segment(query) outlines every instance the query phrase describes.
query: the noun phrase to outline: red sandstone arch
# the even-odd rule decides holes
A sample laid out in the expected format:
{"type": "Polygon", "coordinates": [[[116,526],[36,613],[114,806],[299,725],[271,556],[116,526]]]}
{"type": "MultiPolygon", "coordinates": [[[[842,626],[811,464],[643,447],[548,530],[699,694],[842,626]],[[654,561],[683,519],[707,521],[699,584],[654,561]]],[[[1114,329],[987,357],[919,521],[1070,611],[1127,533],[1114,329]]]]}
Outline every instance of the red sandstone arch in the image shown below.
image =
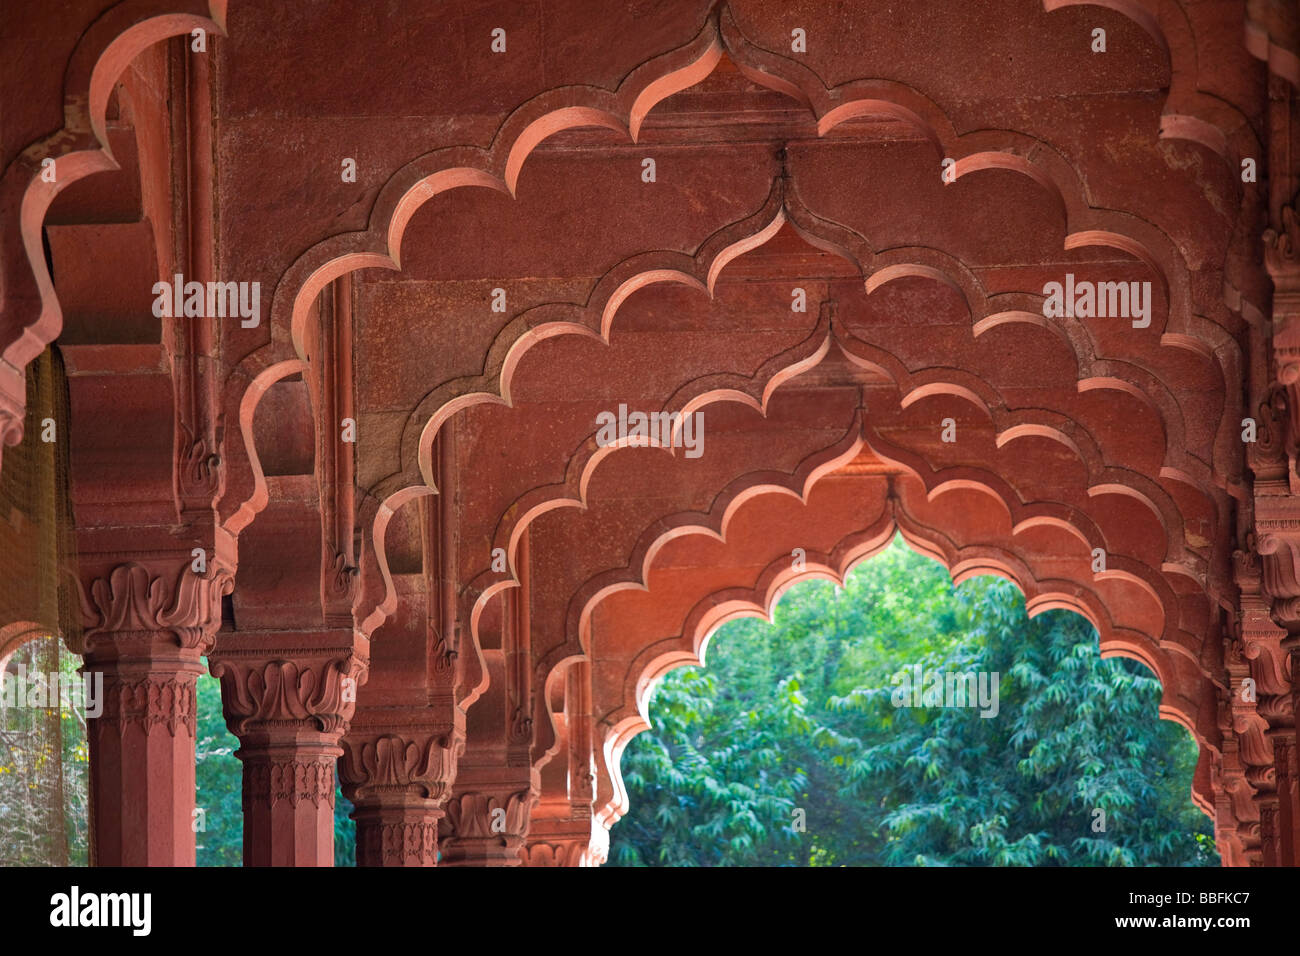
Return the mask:
{"type": "MultiPolygon", "coordinates": [[[[673,71],[647,85],[646,89],[634,99],[629,110],[629,130],[638,130],[642,118],[656,100],[672,89],[679,79],[688,81],[700,73],[707,73],[718,53],[718,41],[708,36],[711,29],[707,27],[700,35],[709,41],[699,40],[691,47],[702,46],[706,51],[694,65],[673,71]]],[[[589,121],[595,116],[584,107],[555,114],[555,120],[535,120],[529,123],[515,140],[506,163],[507,172],[517,171],[506,178],[512,182],[522,161],[517,147],[529,148],[546,135],[572,121],[589,121]]],[[[745,46],[744,38],[737,33],[729,11],[724,10],[717,34],[739,49],[745,46]]],[[[1137,18],[1153,35],[1162,36],[1158,24],[1154,28],[1149,19],[1144,20],[1140,14],[1140,8],[1133,5],[1120,5],[1126,13],[1137,18]]],[[[850,104],[835,108],[845,117],[860,112],[850,104]]],[[[786,83],[782,88],[788,91],[800,91],[800,86],[786,83]]],[[[1007,161],[1013,165],[1022,161],[1010,156],[1007,161]]],[[[822,125],[828,129],[831,124],[829,115],[822,125]]],[[[766,76],[763,71],[750,71],[766,76]]]]}
{"type": "Polygon", "coordinates": [[[21,645],[30,641],[50,634],[50,629],[46,626],[31,621],[20,621],[8,624],[0,628],[0,682],[2,682],[8,661],[21,645]]]}
{"type": "MultiPolygon", "coordinates": [[[[1053,598],[1050,583],[1044,589],[1031,563],[998,546],[955,543],[934,527],[918,521],[892,499],[892,490],[874,520],[859,525],[826,552],[808,548],[806,568],[794,570],[787,551],[765,566],[750,584],[716,590],[717,584],[704,581],[679,593],[692,571],[683,570],[666,579],[649,569],[645,592],[606,597],[598,630],[618,643],[630,644],[626,679],[612,684],[598,682],[594,691],[597,723],[601,728],[597,817],[608,827],[626,810],[626,795],[619,782],[617,763],[628,740],[647,727],[645,704],[654,680],[669,668],[703,662],[703,647],[713,629],[738,616],[767,617],[783,589],[810,577],[824,577],[841,582],[847,571],[885,546],[898,528],[912,547],[946,565],[956,581],[987,572],[1009,577],[1025,591],[1031,616],[1054,605],[1083,613],[1102,633],[1103,653],[1136,657],[1154,671],[1167,689],[1161,716],[1183,723],[1197,738],[1203,749],[1203,764],[1214,747],[1196,728],[1195,715],[1187,712],[1170,691],[1178,681],[1159,652],[1154,654],[1110,625],[1109,616],[1063,592],[1053,598]],[[653,633],[678,635],[642,645],[640,635],[653,633]],[[666,606],[658,592],[663,587],[673,588],[672,599],[666,606]]],[[[749,548],[751,554],[776,554],[799,535],[790,531],[790,512],[800,511],[813,528],[842,526],[826,522],[835,493],[831,490],[804,503],[789,503],[764,516],[761,498],[739,514],[739,523],[752,525],[747,544],[709,543],[710,551],[726,551],[737,563],[749,565],[735,550],[749,548]],[[753,526],[766,529],[763,535],[752,534],[753,526]]],[[[841,484],[838,507],[848,513],[855,495],[853,478],[842,473],[824,481],[828,489],[841,484]]],[[[1196,798],[1208,813],[1208,774],[1198,774],[1196,798]]],[[[688,564],[689,541],[682,541],[676,557],[688,564]]],[[[735,566],[714,557],[712,566],[735,566]]],[[[606,661],[614,645],[602,645],[606,661]]]]}
{"type": "MultiPolygon", "coordinates": [[[[1112,382],[1122,389],[1143,398],[1143,393],[1119,379],[1099,377],[1080,384],[1081,392],[1093,387],[1110,387],[1112,382]]],[[[1014,320],[1014,316],[1003,313],[994,317],[995,321],[981,326],[978,322],[975,328],[977,335],[1008,321],[1014,320]]],[[[1183,479],[1187,474],[1187,468],[1195,468],[1190,464],[1182,468],[1166,466],[1162,472],[1163,477],[1177,479],[1183,479]]],[[[726,248],[733,250],[733,253],[725,253],[728,258],[733,258],[734,249],[738,246],[753,248],[753,240],[738,240],[726,248]]],[[[610,305],[608,305],[601,310],[602,321],[607,324],[612,314],[610,305]]],[[[611,297],[612,305],[616,306],[626,299],[626,295],[616,294],[611,297]]],[[[1176,526],[1176,520],[1171,520],[1166,506],[1166,522],[1172,526],[1176,526]]],[[[1022,426],[1014,426],[1022,430],[1010,433],[1015,437],[1025,433],[1022,426]]],[[[757,232],[758,237],[764,237],[770,226],[757,232]]],[[[1144,498],[1150,502],[1152,496],[1140,494],[1138,496],[1144,498]]],[[[780,211],[773,221],[774,225],[780,221],[780,211]]],[[[716,265],[710,271],[715,277],[717,272],[716,265]]],[[[1160,492],[1155,492],[1156,498],[1161,496],[1160,492]]],[[[918,391],[918,395],[925,394],[925,391],[918,391]]],[[[582,327],[576,323],[573,323],[574,327],[582,327]]],[[[424,434],[429,435],[427,426],[424,434]]],[[[671,403],[666,407],[673,408],[673,404],[671,403]]],[[[653,278],[659,278],[658,274],[654,274],[653,278]]],[[[1000,443],[1011,439],[1005,438],[1000,443]]],[[[1071,444],[1067,439],[1066,445],[1071,444]]],[[[425,448],[429,447],[427,442],[425,448]]],[[[718,258],[722,258],[721,254],[718,258]]],[[[620,286],[620,290],[624,287],[620,286]]]]}
{"type": "MultiPolygon", "coordinates": [[[[988,166],[991,161],[972,159],[969,168],[988,168],[988,166]]],[[[1023,165],[1023,160],[1018,160],[1017,157],[1009,156],[1004,165],[1014,166],[1023,165]]],[[[589,120],[589,114],[583,113],[578,114],[564,114],[569,118],[575,118],[575,120],[589,120]]],[[[448,178],[447,185],[449,186],[460,185],[471,185],[471,179],[465,179],[465,181],[459,181],[453,182],[448,178]]],[[[408,221],[408,215],[402,219],[402,217],[394,221],[404,225],[404,222],[408,221]]],[[[539,121],[533,121],[528,127],[528,129],[535,129],[539,121]]],[[[295,315],[300,315],[302,312],[302,305],[295,309],[295,315]]],[[[1089,238],[1096,234],[1096,237],[1100,237],[1101,233],[1097,233],[1094,229],[1093,232],[1089,234],[1089,238]]],[[[1183,339],[1180,339],[1174,336],[1173,341],[1175,343],[1182,343],[1183,339]]],[[[551,125],[542,124],[543,129],[549,130],[551,129],[551,125]]],[[[481,185],[480,179],[472,179],[472,182],[481,185]]],[[[364,264],[374,264],[372,260],[364,260],[364,264]]],[[[300,294],[297,302],[302,303],[304,298],[300,294]]],[[[420,194],[424,193],[424,190],[415,190],[415,193],[420,194]]],[[[503,142],[503,140],[498,137],[497,143],[503,142]]],[[[705,36],[708,32],[707,28],[705,32],[700,36],[705,36]]],[[[707,53],[706,58],[712,56],[711,53],[707,53]]],[[[308,291],[314,287],[316,286],[308,286],[308,291]]],[[[656,91],[663,87],[661,84],[660,87],[656,87],[656,91]]],[[[512,151],[509,155],[516,155],[516,153],[512,151]]],[[[390,249],[394,244],[390,242],[390,249]]],[[[519,162],[520,165],[522,160],[520,158],[519,162]]],[[[965,168],[962,172],[966,172],[965,168]]],[[[1187,341],[1191,341],[1191,339],[1187,339],[1187,341]]],[[[277,300],[279,298],[277,293],[277,300]]]]}
{"type": "Polygon", "coordinates": [[[65,77],[65,100],[83,114],[90,135],[69,120],[60,131],[31,146],[5,170],[0,191],[17,222],[6,221],[21,238],[26,261],[21,267],[11,254],[6,256],[0,288],[5,304],[5,320],[0,345],[0,360],[10,372],[0,377],[0,450],[21,440],[22,411],[25,405],[22,370],[61,332],[62,315],[42,249],[41,230],[45,215],[57,195],[80,180],[97,172],[118,170],[106,132],[108,104],[121,73],[140,52],[156,42],[201,28],[224,35],[227,0],[166,2],[135,0],[113,7],[84,34],[70,60],[65,77]],[[57,153],[57,180],[52,183],[42,180],[40,161],[48,151],[57,153]],[[83,86],[86,90],[84,108],[77,104],[83,86]],[[39,302],[39,314],[29,316],[39,302]]]}
{"type": "MultiPolygon", "coordinates": [[[[503,119],[494,107],[480,119],[488,140],[439,138],[404,165],[390,144],[382,178],[347,211],[318,214],[332,199],[303,201],[305,226],[294,232],[278,209],[242,220],[289,250],[259,263],[256,251],[233,262],[275,285],[271,321],[254,333],[229,332],[211,356],[217,419],[224,406],[225,448],[184,447],[176,469],[223,466],[211,554],[229,574],[241,532],[256,561],[293,578],[308,618],[369,633],[400,608],[400,627],[387,629],[422,669],[448,665],[432,638],[464,648],[487,613],[504,649],[522,593],[551,588],[539,606],[534,743],[549,760],[553,681],[591,649],[593,614],[650,579],[656,558],[683,540],[727,538],[769,485],[811,501],[821,471],[853,442],[869,444],[883,466],[923,489],[910,503],[932,526],[963,501],[1008,540],[975,553],[936,546],[956,575],[996,570],[1035,582],[1030,607],[1070,606],[1097,622],[1108,650],[1138,657],[1159,672],[1175,712],[1203,743],[1197,789],[1234,803],[1226,827],[1258,827],[1270,795],[1276,701],[1226,714],[1227,691],[1246,673],[1262,677],[1272,699],[1285,692],[1267,618],[1287,550],[1260,546],[1263,569],[1227,562],[1235,546],[1252,555],[1253,498],[1237,433],[1244,379],[1266,430],[1259,371],[1271,361],[1262,304],[1268,299],[1256,241],[1265,201],[1237,177],[1240,157],[1263,159],[1263,57],[1288,67],[1288,48],[1257,8],[1245,17],[1247,44],[1223,63],[1223,27],[1243,22],[1227,5],[1101,0],[1154,38],[1159,55],[1121,68],[1114,123],[1094,132],[1131,143],[1116,158],[1084,141],[1075,118],[1021,115],[1004,131],[1002,109],[972,108],[939,69],[932,88],[900,69],[872,70],[850,56],[785,57],[743,3],[713,8],[692,40],[674,49],[530,98],[503,119]],[[425,395],[394,408],[353,402],[352,367],[337,357],[357,353],[357,380],[384,377],[399,343],[368,320],[411,315],[386,305],[370,272],[352,325],[353,271],[378,267],[433,286],[443,275],[419,264],[434,205],[475,185],[523,201],[554,142],[584,155],[605,142],[580,131],[602,128],[654,148],[717,142],[730,161],[689,172],[719,195],[749,197],[729,175],[754,158],[719,125],[690,127],[667,101],[732,68],[759,85],[721,109],[727,119],[784,97],[788,116],[756,138],[784,147],[780,161],[762,157],[763,186],[781,170],[765,206],[686,243],[659,218],[632,255],[565,266],[570,288],[508,315],[483,341],[451,330],[439,347],[458,356],[421,380],[425,395]],[[766,475],[760,442],[738,450],[731,480],[683,480],[671,454],[634,473],[644,451],[596,448],[576,411],[565,412],[549,440],[519,438],[544,407],[586,376],[610,395],[623,385],[667,411],[755,414],[828,388],[858,389],[858,430],[809,442],[766,475]],[[846,262],[850,277],[824,279],[832,307],[783,347],[692,365],[669,354],[663,379],[619,372],[630,315],[679,291],[718,306],[733,279],[784,276],[765,256],[790,233],[846,262]],[[1040,318],[1042,269],[1091,268],[1105,259],[1160,291],[1151,329],[1135,336],[1084,321],[1040,318]],[[301,376],[318,440],[312,475],[267,475],[257,445],[271,434],[261,396],[291,376],[301,376]],[[896,219],[954,210],[977,226],[938,220],[932,235],[877,229],[846,186],[890,167],[869,149],[927,168],[904,188],[913,202],[896,219]],[[346,460],[328,442],[342,409],[404,418],[346,460]],[[1055,255],[1007,256],[998,211],[1005,206],[1041,226],[1055,255]],[[949,342],[935,320],[913,342],[877,327],[882,315],[913,316],[937,303],[954,315],[949,342]],[[439,497],[437,535],[454,523],[467,537],[445,572],[428,524],[435,489],[463,503],[463,519],[439,497]],[[954,188],[931,206],[921,185],[946,152],[956,160],[954,188]],[[453,609],[432,628],[434,575],[464,600],[465,636],[453,609]],[[938,444],[926,428],[949,414],[973,440],[960,451],[938,444]],[[518,477],[494,470],[477,429],[511,451],[518,477]],[[1111,553],[1105,574],[1079,571],[1090,544],[1111,553]],[[1070,573],[1017,558],[1011,545],[1071,563],[1070,573]],[[275,565],[276,536],[301,546],[293,567],[275,565]],[[482,570],[492,546],[508,553],[508,578],[482,570]],[[363,573],[356,601],[354,520],[360,514],[363,573]],[[431,620],[425,648],[413,622],[424,599],[431,620]],[[583,366],[583,346],[594,342],[609,353],[583,366]],[[540,367],[548,358],[565,371],[548,384],[540,367]],[[1158,174],[1146,180],[1118,168],[1127,162],[1158,174]],[[642,502],[616,500],[637,479],[642,502]]],[[[68,68],[64,98],[82,115],[76,91],[89,88],[89,134],[71,122],[11,164],[0,190],[22,200],[23,255],[5,263],[3,353],[41,345],[61,307],[40,253],[41,195],[25,184],[47,146],[93,168],[112,169],[103,117],[118,71],[149,41],[206,21],[197,7],[145,21],[156,5],[131,1],[114,7],[85,33],[68,68]]],[[[21,414],[21,362],[0,363],[0,436],[12,443],[21,414]]],[[[458,676],[457,706],[473,703],[488,675],[474,639],[458,676]]],[[[1085,61],[1029,50],[1041,92],[1085,61]]],[[[754,436],[795,436],[798,415],[770,422],[754,414],[754,436]]],[[[1045,0],[1039,21],[1072,24],[1072,0],[1045,0]]],[[[1270,189],[1269,214],[1290,199],[1283,169],[1270,189]]],[[[530,267],[551,223],[522,217],[532,230],[530,267]]],[[[558,209],[574,202],[574,189],[547,181],[558,209]]],[[[737,348],[741,337],[717,335],[704,351],[737,348]]],[[[456,214],[497,201],[479,190],[456,214]]],[[[225,2],[211,3],[212,24],[224,24],[225,2]]],[[[213,183],[239,209],[239,190],[213,183]]],[[[1064,94],[1088,87],[1062,80],[1064,94]]]]}
{"type": "MultiPolygon", "coordinates": [[[[584,603],[582,594],[592,595],[592,589],[603,583],[607,591],[596,590],[597,595],[605,593],[611,589],[615,591],[627,588],[627,584],[618,582],[625,581],[630,584],[637,578],[628,579],[624,578],[625,572],[619,571],[613,573],[612,579],[608,576],[603,579],[599,577],[592,579],[592,584],[586,589],[575,596],[574,603],[570,604],[570,613],[568,630],[571,635],[581,630],[580,624],[575,623],[574,608],[582,606],[589,608],[591,603],[584,603]]],[[[637,548],[638,553],[651,554],[660,547],[666,539],[661,537],[662,532],[657,531],[653,525],[637,548]]],[[[543,679],[548,667],[552,666],[558,670],[570,657],[565,657],[566,651],[561,651],[558,647],[543,659],[539,669],[539,681],[543,679]]],[[[1077,610],[1087,605],[1080,605],[1076,599],[1067,599],[1066,594],[1054,600],[1057,606],[1067,606],[1077,610]]],[[[1204,680],[1199,671],[1190,660],[1182,665],[1169,665],[1188,671],[1188,676],[1195,675],[1195,680],[1204,680]]],[[[549,629],[546,620],[538,616],[538,609],[534,606],[534,627],[540,628],[540,632],[545,634],[549,629]]],[[[1106,624],[1108,616],[1098,611],[1094,610],[1089,616],[1102,623],[1103,633],[1111,633],[1106,624]]],[[[1153,654],[1158,658],[1163,652],[1153,649],[1131,652],[1150,662],[1153,654]]],[[[581,653],[588,649],[584,646],[579,651],[579,642],[575,642],[571,636],[567,646],[569,655],[581,653]]],[[[718,535],[717,531],[712,530],[708,524],[697,528],[707,534],[718,535]]],[[[581,580],[586,572],[579,571],[577,578],[569,578],[574,581],[581,580]]],[[[1106,589],[1111,587],[1110,581],[1103,581],[1099,586],[1106,589]]],[[[1133,632],[1136,640],[1142,641],[1146,640],[1136,636],[1141,634],[1141,629],[1133,632]]],[[[1123,575],[1109,575],[1102,578],[1108,577],[1112,580],[1124,577],[1123,575]]],[[[532,586],[536,589],[545,585],[535,580],[532,586]]],[[[1156,624],[1154,628],[1148,624],[1147,631],[1158,630],[1160,625],[1156,624]]],[[[635,561],[628,568],[629,572],[633,567],[640,567],[639,563],[635,561]]],[[[560,587],[560,593],[568,593],[568,586],[560,587]]],[[[1085,567],[1089,556],[1085,550],[1083,560],[1085,567]]],[[[1157,667],[1158,672],[1171,673],[1163,668],[1157,667]]],[[[668,532],[669,540],[677,532],[668,532]]],[[[1024,529],[1029,533],[1034,533],[1034,528],[1024,529]]],[[[1032,606],[1049,606],[1045,604],[1036,604],[1032,606]]],[[[1137,647],[1141,644],[1131,644],[1130,647],[1137,647]]],[[[543,713],[540,717],[546,717],[543,713]]]]}

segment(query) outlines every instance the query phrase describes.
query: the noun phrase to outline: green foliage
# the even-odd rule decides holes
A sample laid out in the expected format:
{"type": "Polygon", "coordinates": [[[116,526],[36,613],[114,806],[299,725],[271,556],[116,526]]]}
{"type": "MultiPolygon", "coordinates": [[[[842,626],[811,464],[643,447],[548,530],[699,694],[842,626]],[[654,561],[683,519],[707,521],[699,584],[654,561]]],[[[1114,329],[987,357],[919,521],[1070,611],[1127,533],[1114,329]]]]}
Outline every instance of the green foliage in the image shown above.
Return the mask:
{"type": "Polygon", "coordinates": [[[336,785],[334,823],[334,867],[356,866],[355,822],[349,817],[354,807],[342,794],[341,788],[338,784],[336,774],[336,785]]]}
{"type": "Polygon", "coordinates": [[[0,696],[0,866],[84,866],[88,864],[89,756],[84,697],[73,691],[63,707],[57,685],[45,699],[50,706],[37,706],[27,697],[33,686],[27,674],[57,674],[66,687],[81,685],[80,658],[65,651],[57,637],[43,635],[17,648],[8,664],[9,695],[14,699],[12,707],[0,696]]]}
{"type": "Polygon", "coordinates": [[[954,588],[943,568],[896,543],[851,574],[843,590],[819,581],[800,585],[781,599],[773,626],[752,619],[727,625],[712,640],[706,669],[682,669],[663,679],[650,708],[656,729],[633,740],[622,759],[631,812],[612,830],[611,865],[928,865],[1216,865],[1211,823],[1189,800],[1197,749],[1184,728],[1158,720],[1159,682],[1142,666],[1124,659],[1100,660],[1096,632],[1078,615],[1054,610],[1029,621],[1020,592],[1008,582],[985,577],[954,588]],[[995,718],[970,707],[895,707],[891,699],[897,672],[919,663],[924,672],[997,672],[1000,708],[995,718]],[[1094,831],[1098,808],[1105,813],[1105,831],[1094,831]]]}
{"type": "Polygon", "coordinates": [[[219,680],[205,673],[197,680],[196,758],[196,807],[204,811],[204,831],[196,833],[196,857],[198,866],[240,866],[242,862],[242,816],[241,763],[234,755],[239,742],[229,731],[222,715],[219,680]]]}

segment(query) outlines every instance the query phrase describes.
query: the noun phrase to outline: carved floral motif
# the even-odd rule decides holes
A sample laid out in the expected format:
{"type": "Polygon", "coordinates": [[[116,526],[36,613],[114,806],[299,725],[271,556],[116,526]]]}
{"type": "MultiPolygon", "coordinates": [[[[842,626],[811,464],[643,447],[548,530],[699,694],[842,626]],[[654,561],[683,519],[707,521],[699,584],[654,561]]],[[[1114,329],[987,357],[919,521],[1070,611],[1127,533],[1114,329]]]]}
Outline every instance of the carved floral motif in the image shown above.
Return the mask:
{"type": "Polygon", "coordinates": [[[414,789],[427,799],[438,802],[445,800],[455,779],[458,757],[463,748],[463,740],[458,744],[451,742],[447,736],[430,736],[418,742],[393,734],[386,734],[373,740],[356,741],[345,738],[341,772],[345,780],[356,786],[356,799],[380,792],[405,792],[414,789]]]}
{"type": "Polygon", "coordinates": [[[108,577],[92,581],[89,597],[83,594],[82,607],[85,629],[83,639],[85,647],[92,650],[95,642],[119,635],[172,632],[181,648],[207,650],[220,624],[221,596],[233,591],[233,574],[224,568],[210,568],[206,575],[196,574],[186,562],[174,588],[169,586],[167,577],[139,563],[129,562],[113,568],[108,577]]]}
{"type": "Polygon", "coordinates": [[[324,734],[344,733],[355,707],[355,690],[367,665],[358,655],[349,652],[331,657],[307,657],[305,653],[300,660],[276,659],[248,659],[240,656],[214,655],[211,659],[211,672],[222,680],[224,708],[232,732],[242,738],[254,727],[299,722],[309,724],[324,734]]]}
{"type": "Polygon", "coordinates": [[[490,839],[495,837],[521,839],[526,836],[530,820],[531,805],[535,800],[528,790],[514,792],[503,798],[496,794],[471,792],[453,796],[448,802],[446,810],[446,828],[455,838],[490,839]]]}
{"type": "Polygon", "coordinates": [[[306,756],[298,759],[268,759],[262,758],[246,759],[244,774],[245,796],[260,805],[271,806],[284,802],[296,807],[301,803],[310,802],[317,808],[325,806],[333,808],[335,799],[334,760],[321,756],[306,756]]]}

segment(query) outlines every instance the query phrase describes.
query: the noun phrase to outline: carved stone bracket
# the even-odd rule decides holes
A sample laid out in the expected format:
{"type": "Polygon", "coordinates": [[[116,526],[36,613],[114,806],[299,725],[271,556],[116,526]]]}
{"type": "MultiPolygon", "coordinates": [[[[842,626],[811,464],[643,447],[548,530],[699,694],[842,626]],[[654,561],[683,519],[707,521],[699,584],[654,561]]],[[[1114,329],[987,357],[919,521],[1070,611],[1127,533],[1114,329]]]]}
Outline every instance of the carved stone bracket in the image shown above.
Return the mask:
{"type": "Polygon", "coordinates": [[[178,495],[182,502],[183,511],[197,511],[196,505],[206,505],[210,507],[212,500],[222,491],[221,472],[222,459],[219,454],[211,450],[206,439],[200,437],[185,444],[181,451],[177,472],[178,495]]]}
{"type": "Polygon", "coordinates": [[[1296,471],[1297,448],[1300,443],[1300,222],[1293,204],[1281,209],[1281,229],[1267,229],[1263,235],[1265,265],[1273,283],[1272,334],[1273,367],[1277,383],[1285,390],[1286,428],[1284,443],[1289,464],[1288,475],[1288,489],[1292,495],[1300,494],[1300,480],[1296,471]]]}

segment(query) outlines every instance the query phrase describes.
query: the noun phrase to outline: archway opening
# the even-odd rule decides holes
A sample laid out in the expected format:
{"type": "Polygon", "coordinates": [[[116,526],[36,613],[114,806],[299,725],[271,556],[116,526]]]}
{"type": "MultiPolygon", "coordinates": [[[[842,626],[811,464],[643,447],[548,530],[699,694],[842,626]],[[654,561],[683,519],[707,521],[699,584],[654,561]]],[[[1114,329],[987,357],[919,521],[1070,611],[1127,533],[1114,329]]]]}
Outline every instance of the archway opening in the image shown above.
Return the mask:
{"type": "Polygon", "coordinates": [[[97,683],[79,673],[81,658],[67,650],[57,636],[36,628],[6,641],[6,631],[17,631],[19,627],[0,628],[0,866],[86,866],[93,857],[90,828],[88,721],[103,712],[102,681],[97,683]]]}
{"type": "Polygon", "coordinates": [[[848,574],[842,588],[825,581],[805,581],[785,592],[770,623],[750,619],[728,622],[709,640],[706,666],[676,669],[656,687],[649,711],[653,729],[630,742],[621,762],[631,808],[611,832],[609,865],[1218,865],[1211,821],[1191,801],[1191,784],[1199,750],[1185,727],[1157,718],[1162,690],[1153,673],[1133,659],[1100,657],[1097,631],[1073,611],[1049,610],[1030,618],[1020,591],[1006,580],[982,576],[955,586],[942,566],[908,549],[900,539],[848,574]]]}

